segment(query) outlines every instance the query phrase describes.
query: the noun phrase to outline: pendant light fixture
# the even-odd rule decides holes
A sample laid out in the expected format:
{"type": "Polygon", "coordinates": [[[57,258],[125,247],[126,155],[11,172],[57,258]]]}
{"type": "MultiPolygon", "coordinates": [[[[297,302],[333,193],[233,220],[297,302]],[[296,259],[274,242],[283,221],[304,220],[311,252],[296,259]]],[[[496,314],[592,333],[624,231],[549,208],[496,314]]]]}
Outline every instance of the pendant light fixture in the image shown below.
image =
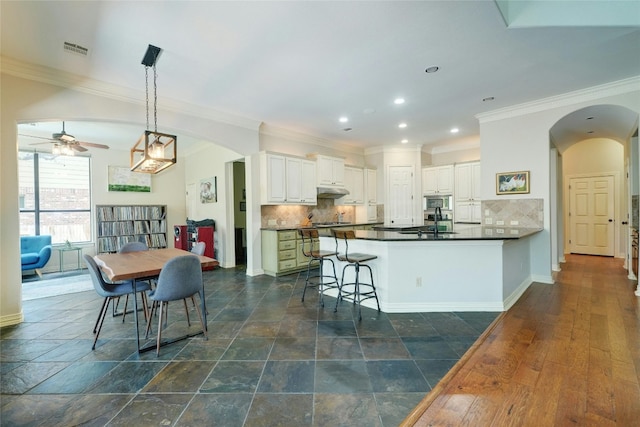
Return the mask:
{"type": "Polygon", "coordinates": [[[157,129],[157,81],[156,62],[162,50],[162,49],[150,44],[141,63],[145,66],[146,90],[146,125],[147,129],[134,145],[130,153],[130,159],[131,171],[155,174],[163,170],[176,163],[177,155],[177,136],[158,132],[157,129]],[[153,85],[154,97],[153,104],[154,130],[149,130],[149,87],[148,83],[149,77],[149,68],[153,68],[153,85]]]}

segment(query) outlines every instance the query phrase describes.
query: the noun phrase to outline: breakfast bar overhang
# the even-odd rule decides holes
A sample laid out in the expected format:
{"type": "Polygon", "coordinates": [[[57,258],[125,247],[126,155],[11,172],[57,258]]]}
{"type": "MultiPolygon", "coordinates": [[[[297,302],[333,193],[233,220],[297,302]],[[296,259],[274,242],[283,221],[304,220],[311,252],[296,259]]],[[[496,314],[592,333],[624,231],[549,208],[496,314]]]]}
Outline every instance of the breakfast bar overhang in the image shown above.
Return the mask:
{"type": "MultiPolygon", "coordinates": [[[[531,265],[531,237],[542,229],[476,227],[451,234],[435,234],[401,231],[355,231],[356,239],[349,241],[349,251],[375,254],[378,258],[368,263],[371,267],[382,311],[388,313],[460,311],[505,311],[514,304],[532,282],[531,265]]],[[[326,229],[320,240],[321,249],[335,249],[335,240],[326,229]]],[[[342,273],[343,262],[335,262],[338,278],[342,273]]],[[[375,309],[375,300],[364,301],[363,305],[375,309]]],[[[346,270],[345,282],[353,280],[350,269],[346,270]]],[[[336,296],[338,291],[328,291],[327,295],[336,296]]],[[[331,266],[325,263],[325,270],[331,266]]]]}

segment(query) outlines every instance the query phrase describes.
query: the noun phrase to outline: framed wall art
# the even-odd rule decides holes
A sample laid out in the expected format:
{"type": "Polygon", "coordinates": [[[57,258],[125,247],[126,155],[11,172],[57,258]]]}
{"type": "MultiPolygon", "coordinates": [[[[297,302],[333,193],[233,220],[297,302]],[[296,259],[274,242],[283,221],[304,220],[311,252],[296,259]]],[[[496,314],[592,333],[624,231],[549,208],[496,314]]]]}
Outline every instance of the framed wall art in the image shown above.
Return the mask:
{"type": "Polygon", "coordinates": [[[496,195],[519,194],[526,194],[530,192],[530,180],[529,171],[518,171],[516,172],[496,173],[496,195]]]}
{"type": "Polygon", "coordinates": [[[204,179],[200,181],[200,199],[201,203],[213,203],[217,202],[217,177],[210,178],[204,179]]]}
{"type": "Polygon", "coordinates": [[[146,173],[132,172],[129,167],[114,166],[108,165],[108,175],[107,179],[108,185],[108,191],[141,192],[151,192],[151,175],[146,173]]]}

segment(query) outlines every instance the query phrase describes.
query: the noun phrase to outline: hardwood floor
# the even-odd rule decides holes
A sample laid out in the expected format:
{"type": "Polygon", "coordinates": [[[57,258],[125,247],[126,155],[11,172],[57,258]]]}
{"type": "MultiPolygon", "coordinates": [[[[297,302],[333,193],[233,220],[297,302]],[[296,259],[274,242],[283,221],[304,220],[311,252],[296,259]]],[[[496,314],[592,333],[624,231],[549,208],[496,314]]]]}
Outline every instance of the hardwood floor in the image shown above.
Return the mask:
{"type": "Polygon", "coordinates": [[[556,277],[554,285],[534,283],[511,309],[500,315],[458,363],[405,419],[402,426],[595,426],[640,426],[640,298],[634,295],[636,283],[627,279],[627,273],[620,259],[569,254],[556,277]]]}

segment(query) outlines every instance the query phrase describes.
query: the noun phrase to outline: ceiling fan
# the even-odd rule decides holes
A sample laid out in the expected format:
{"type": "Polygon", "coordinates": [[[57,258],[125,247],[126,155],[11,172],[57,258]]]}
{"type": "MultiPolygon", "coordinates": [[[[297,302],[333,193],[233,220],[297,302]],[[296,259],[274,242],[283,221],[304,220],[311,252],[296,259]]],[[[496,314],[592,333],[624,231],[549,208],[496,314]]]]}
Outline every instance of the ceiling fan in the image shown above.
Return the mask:
{"type": "MultiPolygon", "coordinates": [[[[79,141],[72,135],[65,132],[65,122],[62,122],[62,131],[60,132],[53,133],[51,138],[48,138],[31,135],[20,135],[32,138],[45,139],[49,141],[47,142],[55,144],[52,151],[54,154],[73,155],[74,151],[81,152],[87,151],[87,147],[106,149],[110,149],[107,145],[81,141],[79,141]]],[[[44,144],[44,142],[39,143],[34,143],[29,145],[35,145],[44,144]]]]}

